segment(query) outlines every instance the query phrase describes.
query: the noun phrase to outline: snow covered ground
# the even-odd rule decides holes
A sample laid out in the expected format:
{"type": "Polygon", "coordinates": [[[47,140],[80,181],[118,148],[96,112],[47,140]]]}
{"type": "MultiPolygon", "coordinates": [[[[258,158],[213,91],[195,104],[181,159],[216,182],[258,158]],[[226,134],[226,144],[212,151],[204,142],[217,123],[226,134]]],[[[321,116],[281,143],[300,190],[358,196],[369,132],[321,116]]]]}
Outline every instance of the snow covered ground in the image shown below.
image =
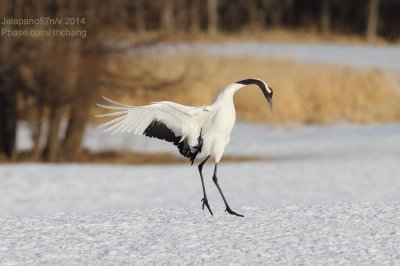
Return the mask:
{"type": "MultiPolygon", "coordinates": [[[[125,166],[119,165],[88,165],[70,164],[62,165],[36,164],[0,165],[0,264],[10,265],[131,264],[302,264],[311,265],[330,264],[393,265],[400,264],[400,124],[359,126],[355,125],[344,125],[320,127],[295,127],[289,128],[239,123],[235,128],[226,153],[233,155],[256,155],[268,159],[260,162],[222,163],[219,169],[220,184],[233,210],[245,215],[244,219],[226,214],[221,199],[211,179],[212,165],[205,168],[207,190],[214,217],[201,210],[201,185],[196,166],[182,165],[125,166]]],[[[175,152],[175,147],[129,135],[107,136],[90,127],[84,145],[92,149],[124,148],[151,152],[157,150],[175,152]]],[[[26,128],[20,132],[18,143],[20,150],[30,146],[26,128]]]]}
{"type": "MultiPolygon", "coordinates": [[[[215,56],[229,57],[236,56],[247,56],[261,58],[268,58],[287,59],[294,60],[301,63],[316,63],[323,64],[344,65],[353,67],[376,68],[400,72],[400,47],[397,45],[387,45],[343,44],[317,43],[313,44],[307,43],[276,43],[254,42],[235,42],[233,43],[167,43],[163,43],[152,46],[145,46],[138,52],[154,54],[190,54],[205,54],[215,56]]],[[[130,45],[127,43],[120,43],[121,47],[130,45]]]]}
{"type": "MultiPolygon", "coordinates": [[[[224,155],[235,155],[262,156],[268,158],[291,158],[304,159],[312,157],[326,158],[335,157],[346,157],[355,158],[368,156],[369,157],[390,156],[388,157],[400,156],[400,123],[380,125],[353,125],[347,124],[331,126],[282,126],[274,127],[263,124],[254,124],[238,122],[233,129],[230,142],[225,151],[224,155]]],[[[88,149],[95,151],[108,150],[151,152],[169,152],[177,155],[176,147],[167,142],[156,139],[151,139],[130,134],[124,134],[114,135],[106,134],[94,126],[88,126],[86,132],[83,145],[88,149]]],[[[20,123],[17,138],[17,146],[19,150],[31,149],[33,145],[30,135],[29,126],[25,123],[20,123]]]]}
{"type": "Polygon", "coordinates": [[[85,214],[57,214],[19,219],[14,218],[8,219],[0,218],[1,229],[0,248],[0,265],[157,265],[161,264],[174,265],[201,264],[226,265],[230,264],[293,265],[398,265],[400,261],[400,204],[341,204],[297,205],[282,207],[243,208],[246,218],[237,218],[225,215],[208,216],[196,209],[151,209],[102,212],[93,212],[85,214]]]}

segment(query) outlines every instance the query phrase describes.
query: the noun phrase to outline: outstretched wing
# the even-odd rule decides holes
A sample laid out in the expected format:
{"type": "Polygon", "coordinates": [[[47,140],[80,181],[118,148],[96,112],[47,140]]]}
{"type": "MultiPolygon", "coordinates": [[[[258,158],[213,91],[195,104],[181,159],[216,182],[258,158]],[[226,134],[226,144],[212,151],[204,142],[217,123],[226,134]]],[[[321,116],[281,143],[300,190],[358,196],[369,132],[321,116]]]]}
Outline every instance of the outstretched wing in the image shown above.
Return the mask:
{"type": "Polygon", "coordinates": [[[201,128],[208,111],[201,107],[194,107],[186,106],[170,102],[158,102],[143,106],[130,106],[116,102],[105,97],[102,97],[107,101],[113,105],[108,105],[96,104],[100,107],[115,111],[111,113],[99,115],[96,117],[109,117],[118,116],[107,123],[100,126],[100,128],[105,128],[105,131],[113,134],[126,132],[164,140],[172,143],[178,147],[180,153],[191,160],[192,164],[196,156],[201,150],[202,143],[201,132],[201,128]]]}

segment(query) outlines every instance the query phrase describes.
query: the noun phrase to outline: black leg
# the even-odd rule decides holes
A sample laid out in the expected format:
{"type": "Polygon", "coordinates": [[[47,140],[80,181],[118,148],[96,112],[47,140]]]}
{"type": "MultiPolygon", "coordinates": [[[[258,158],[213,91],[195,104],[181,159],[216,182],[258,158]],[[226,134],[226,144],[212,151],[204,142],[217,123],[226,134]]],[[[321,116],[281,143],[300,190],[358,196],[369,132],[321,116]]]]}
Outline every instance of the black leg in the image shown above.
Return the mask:
{"type": "Polygon", "coordinates": [[[204,210],[204,206],[206,206],[212,216],[213,214],[210,207],[208,203],[208,201],[205,188],[202,172],[203,165],[204,165],[209,158],[211,156],[207,156],[204,161],[201,162],[198,166],[199,171],[201,179],[203,191],[203,199],[201,201],[203,202],[202,207],[203,211],[204,210]]]}
{"type": "Polygon", "coordinates": [[[213,177],[213,180],[219,191],[225,204],[226,208],[226,210],[229,214],[234,215],[241,217],[245,217],[244,216],[233,211],[232,211],[227,202],[220,187],[218,183],[217,174],[217,169],[218,163],[215,164],[215,165],[213,177]]]}

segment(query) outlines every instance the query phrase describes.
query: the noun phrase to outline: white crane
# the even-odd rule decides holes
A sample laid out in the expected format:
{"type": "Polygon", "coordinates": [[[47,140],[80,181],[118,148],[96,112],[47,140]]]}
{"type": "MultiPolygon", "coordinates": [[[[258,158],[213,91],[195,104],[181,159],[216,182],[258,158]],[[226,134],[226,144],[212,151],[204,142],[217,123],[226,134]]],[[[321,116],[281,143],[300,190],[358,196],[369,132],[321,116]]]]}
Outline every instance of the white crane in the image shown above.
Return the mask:
{"type": "Polygon", "coordinates": [[[116,116],[118,117],[100,126],[113,134],[125,132],[165,140],[172,143],[178,147],[180,154],[190,159],[192,165],[196,158],[204,159],[198,166],[201,179],[203,192],[202,209],[206,206],[212,216],[213,214],[209,205],[204,184],[202,170],[203,166],[210,157],[213,157],[215,164],[213,176],[213,180],[221,195],[226,207],[226,211],[230,214],[243,217],[243,216],[231,210],[218,183],[217,176],[217,168],[226,146],[230,139],[230,134],[235,122],[236,114],[233,99],[234,92],[247,85],[255,84],[261,89],[268,102],[272,110],[272,102],[273,90],[263,81],[259,79],[245,79],[228,85],[223,89],[213,103],[208,106],[195,107],[187,106],[168,101],[155,102],[145,106],[131,106],[119,103],[104,97],[103,98],[113,106],[98,104],[98,106],[107,109],[113,110],[116,112],[106,114],[98,115],[98,117],[105,117],[116,116]]]}

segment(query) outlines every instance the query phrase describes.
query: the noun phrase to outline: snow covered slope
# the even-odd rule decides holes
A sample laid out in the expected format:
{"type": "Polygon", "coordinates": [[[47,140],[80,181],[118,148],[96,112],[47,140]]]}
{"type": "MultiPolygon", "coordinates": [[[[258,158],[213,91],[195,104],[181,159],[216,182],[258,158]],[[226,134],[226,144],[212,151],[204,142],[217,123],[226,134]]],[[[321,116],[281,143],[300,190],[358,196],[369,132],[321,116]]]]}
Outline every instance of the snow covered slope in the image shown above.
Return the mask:
{"type": "Polygon", "coordinates": [[[208,264],[219,265],[237,264],[302,265],[398,265],[400,261],[400,204],[362,204],[296,205],[283,207],[247,208],[240,209],[248,216],[241,218],[218,214],[213,218],[203,211],[183,209],[147,209],[130,211],[94,212],[86,214],[57,214],[18,219],[10,219],[0,218],[0,265],[166,265],[208,264]]]}
{"type": "MultiPolygon", "coordinates": [[[[270,128],[264,125],[239,124],[234,130],[227,154],[256,155],[274,159],[263,162],[222,163],[219,169],[219,180],[232,209],[245,215],[244,219],[226,214],[221,199],[211,179],[212,165],[205,167],[206,186],[214,218],[201,209],[201,183],[195,166],[183,165],[124,166],[120,165],[86,165],[72,164],[62,165],[36,164],[0,165],[0,265],[110,265],[131,264],[142,265],[165,264],[291,264],[319,265],[324,264],[371,265],[400,265],[400,124],[365,126],[346,125],[327,127],[270,128]]],[[[109,137],[90,130],[84,145],[90,148],[127,147],[150,152],[156,149],[175,151],[174,147],[125,135],[109,137]]]]}
{"type": "MultiPolygon", "coordinates": [[[[190,208],[200,212],[202,193],[197,167],[188,165],[133,166],[99,165],[54,165],[21,164],[17,165],[0,165],[0,216],[28,216],[40,214],[120,210],[132,210],[142,208],[190,208]]],[[[289,204],[311,204],[339,202],[400,202],[400,170],[397,158],[384,157],[371,160],[362,159],[326,159],[275,161],[267,163],[258,163],[222,164],[219,168],[219,182],[233,208],[245,206],[257,207],[274,206],[283,206],[289,204]]],[[[205,170],[205,181],[211,207],[216,215],[223,215],[222,201],[212,180],[212,165],[206,165],[205,170]]]]}
{"type": "MultiPolygon", "coordinates": [[[[270,158],[301,158],[318,157],[327,158],[332,156],[353,158],[358,157],[400,156],[400,123],[377,125],[351,125],[347,124],[331,126],[282,126],[272,127],[265,124],[253,124],[238,122],[233,129],[230,142],[226,148],[225,155],[239,155],[262,156],[270,158]]],[[[92,125],[87,127],[84,142],[85,148],[95,151],[108,150],[118,150],[122,151],[131,150],[145,152],[170,152],[179,155],[175,146],[167,142],[126,133],[117,135],[106,134],[92,125]]],[[[20,151],[32,148],[33,144],[30,138],[29,128],[26,123],[20,123],[17,138],[17,146],[20,151]]]]}

